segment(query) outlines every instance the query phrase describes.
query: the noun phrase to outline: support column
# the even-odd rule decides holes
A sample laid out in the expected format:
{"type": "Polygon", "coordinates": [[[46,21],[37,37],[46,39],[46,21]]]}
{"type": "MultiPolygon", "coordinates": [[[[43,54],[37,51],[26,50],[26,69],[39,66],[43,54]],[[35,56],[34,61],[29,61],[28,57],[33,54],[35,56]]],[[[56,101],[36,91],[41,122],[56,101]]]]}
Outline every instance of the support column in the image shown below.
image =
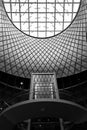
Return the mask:
{"type": "Polygon", "coordinates": [[[31,119],[28,120],[28,125],[27,130],[30,130],[31,124],[31,119]]]}
{"type": "MultiPolygon", "coordinates": [[[[31,119],[28,120],[28,125],[27,130],[30,130],[31,128],[31,119]]],[[[30,90],[29,95],[29,100],[31,100],[32,99],[31,92],[30,90]]]]}
{"type": "Polygon", "coordinates": [[[60,123],[60,129],[63,130],[64,130],[63,118],[62,120],[61,118],[59,119],[60,123]]]}

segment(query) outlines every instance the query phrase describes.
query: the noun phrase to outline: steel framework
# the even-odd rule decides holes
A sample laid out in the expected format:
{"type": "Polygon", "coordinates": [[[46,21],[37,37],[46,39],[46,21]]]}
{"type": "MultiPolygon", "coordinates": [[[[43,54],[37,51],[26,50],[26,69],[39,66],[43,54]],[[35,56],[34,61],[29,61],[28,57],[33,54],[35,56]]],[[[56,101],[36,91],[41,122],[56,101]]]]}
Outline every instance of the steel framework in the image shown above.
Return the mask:
{"type": "Polygon", "coordinates": [[[67,27],[71,22],[75,16],[77,12],[79,6],[80,0],[42,0],[44,1],[38,0],[4,0],[5,7],[8,14],[8,15],[15,25],[21,30],[25,33],[31,35],[31,36],[40,37],[49,37],[55,35],[59,33],[67,27]]]}

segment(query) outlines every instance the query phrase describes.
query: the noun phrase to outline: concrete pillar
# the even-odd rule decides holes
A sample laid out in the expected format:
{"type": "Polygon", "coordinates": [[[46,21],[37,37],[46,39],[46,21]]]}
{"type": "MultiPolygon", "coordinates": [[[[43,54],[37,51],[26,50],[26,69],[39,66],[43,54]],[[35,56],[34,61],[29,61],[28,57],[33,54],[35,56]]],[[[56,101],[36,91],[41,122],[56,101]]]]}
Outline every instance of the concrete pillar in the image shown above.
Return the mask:
{"type": "Polygon", "coordinates": [[[63,118],[62,120],[61,118],[59,119],[60,123],[60,129],[63,130],[64,130],[63,118]]]}
{"type": "Polygon", "coordinates": [[[28,122],[28,126],[27,130],[30,130],[31,124],[31,119],[29,119],[28,122]]]}

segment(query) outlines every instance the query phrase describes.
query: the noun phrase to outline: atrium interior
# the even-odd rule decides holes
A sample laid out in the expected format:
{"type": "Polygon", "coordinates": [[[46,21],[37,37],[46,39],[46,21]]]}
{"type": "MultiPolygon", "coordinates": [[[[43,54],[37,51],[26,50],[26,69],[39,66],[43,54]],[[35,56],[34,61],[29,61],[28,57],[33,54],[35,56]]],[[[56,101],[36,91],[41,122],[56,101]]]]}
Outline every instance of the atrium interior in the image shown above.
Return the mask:
{"type": "Polygon", "coordinates": [[[63,130],[87,130],[87,0],[30,0],[1,0],[0,3],[0,130],[63,130]]]}

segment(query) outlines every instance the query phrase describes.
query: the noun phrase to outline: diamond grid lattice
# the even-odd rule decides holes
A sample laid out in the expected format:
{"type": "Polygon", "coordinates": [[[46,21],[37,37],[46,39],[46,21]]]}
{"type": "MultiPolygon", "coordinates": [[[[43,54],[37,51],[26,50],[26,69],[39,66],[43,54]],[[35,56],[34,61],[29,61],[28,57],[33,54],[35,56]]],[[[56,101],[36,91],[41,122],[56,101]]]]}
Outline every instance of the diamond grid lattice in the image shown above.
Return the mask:
{"type": "Polygon", "coordinates": [[[30,77],[32,72],[41,72],[45,73],[48,72],[56,72],[58,78],[59,77],[60,77],[72,75],[78,73],[87,69],[87,33],[86,35],[87,27],[87,10],[86,5],[87,7],[87,2],[86,0],[82,0],[79,12],[76,18],[73,22],[65,31],[58,35],[54,37],[43,39],[33,38],[24,34],[18,30],[14,26],[6,15],[6,13],[4,10],[2,3],[0,3],[0,70],[11,74],[23,77],[30,77]]]}

